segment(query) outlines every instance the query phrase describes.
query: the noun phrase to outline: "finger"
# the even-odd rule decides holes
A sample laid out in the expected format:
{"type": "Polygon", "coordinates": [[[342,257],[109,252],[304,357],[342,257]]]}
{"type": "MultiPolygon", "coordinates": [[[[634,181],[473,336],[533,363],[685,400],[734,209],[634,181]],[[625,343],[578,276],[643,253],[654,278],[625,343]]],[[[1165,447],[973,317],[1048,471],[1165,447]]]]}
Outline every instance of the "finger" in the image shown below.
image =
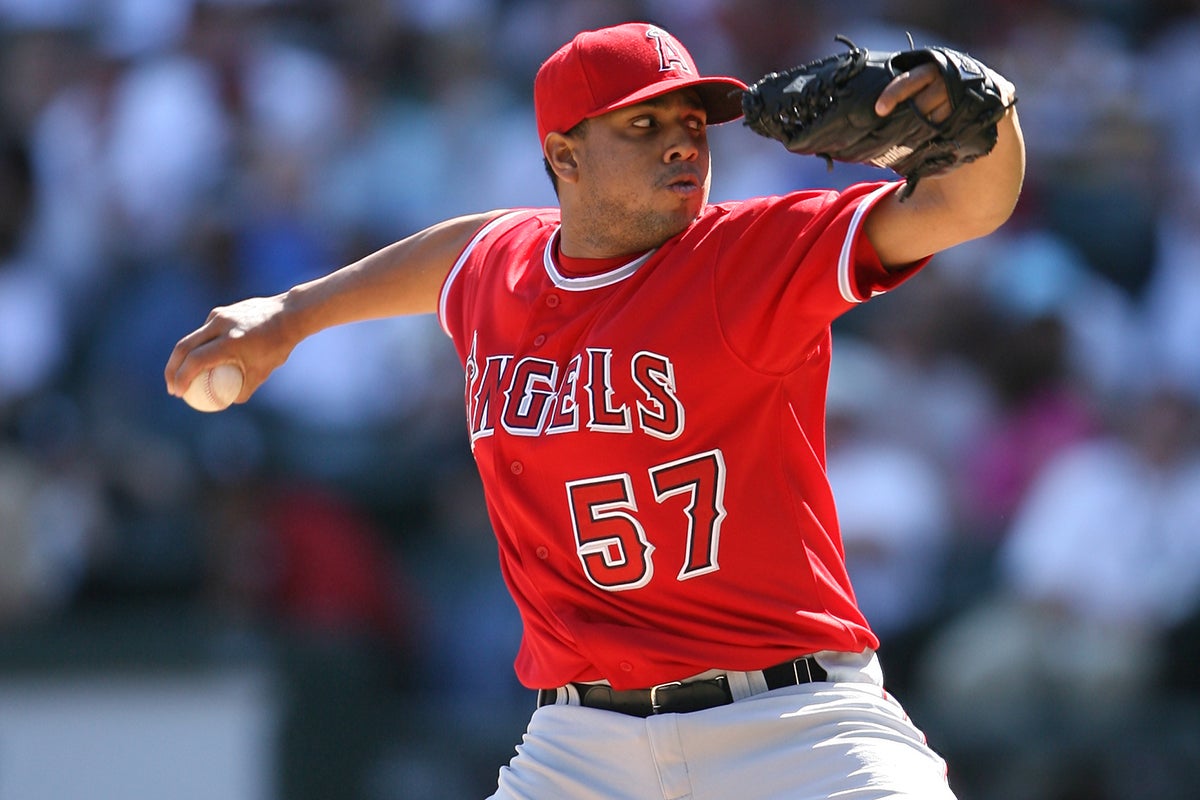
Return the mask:
{"type": "Polygon", "coordinates": [[[876,114],[880,116],[886,116],[902,103],[928,87],[938,78],[939,72],[933,64],[922,64],[895,77],[883,90],[877,100],[875,107],[876,114]]]}
{"type": "Polygon", "coordinates": [[[948,95],[945,90],[944,85],[939,82],[931,85],[917,95],[913,100],[919,113],[932,122],[939,123],[948,118],[953,108],[948,95]]]}
{"type": "Polygon", "coordinates": [[[208,366],[216,365],[218,359],[210,357],[211,345],[221,337],[221,331],[215,327],[210,322],[179,340],[173,349],[164,369],[164,376],[168,393],[175,396],[182,396],[193,379],[208,366]]]}

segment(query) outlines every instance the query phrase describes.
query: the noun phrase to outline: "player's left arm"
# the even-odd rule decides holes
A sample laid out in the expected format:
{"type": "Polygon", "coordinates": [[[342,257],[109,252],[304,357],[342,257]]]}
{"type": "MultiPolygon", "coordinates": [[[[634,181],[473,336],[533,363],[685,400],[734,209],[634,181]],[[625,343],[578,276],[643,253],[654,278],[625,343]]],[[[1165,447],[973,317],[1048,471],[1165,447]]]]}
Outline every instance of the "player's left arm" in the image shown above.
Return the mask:
{"type": "MultiPolygon", "coordinates": [[[[863,228],[886,269],[898,269],[960,243],[991,234],[1010,217],[1017,203],[1025,173],[1025,148],[1015,106],[1011,104],[997,125],[997,144],[989,154],[940,176],[924,178],[902,203],[894,193],[877,204],[866,218],[863,228]]],[[[945,85],[935,68],[927,64],[897,77],[882,91],[876,106],[877,113],[883,117],[907,99],[913,98],[921,111],[936,121],[949,114],[949,101],[945,85]]]]}

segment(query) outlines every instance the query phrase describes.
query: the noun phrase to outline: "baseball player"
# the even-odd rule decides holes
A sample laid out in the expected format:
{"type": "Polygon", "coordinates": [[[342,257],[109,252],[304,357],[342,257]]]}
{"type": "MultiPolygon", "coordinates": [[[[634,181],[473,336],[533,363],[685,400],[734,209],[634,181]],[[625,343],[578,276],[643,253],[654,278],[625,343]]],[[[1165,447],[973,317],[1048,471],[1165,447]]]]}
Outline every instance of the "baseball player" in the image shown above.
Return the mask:
{"type": "MultiPolygon", "coordinates": [[[[334,325],[397,314],[436,312],[463,362],[466,423],[499,549],[499,564],[525,626],[515,666],[520,681],[536,693],[536,709],[513,760],[500,770],[497,798],[716,798],[952,798],[944,763],[884,687],[876,637],[856,605],[844,562],[833,498],[824,473],[824,398],[834,318],[914,275],[936,251],[991,232],[1011,215],[1024,175],[1024,150],[1014,110],[1005,111],[991,154],[938,177],[926,178],[902,201],[897,180],[710,205],[710,155],[705,128],[742,116],[740,79],[702,76],[683,44],[657,26],[633,22],[579,35],[544,62],[534,83],[536,125],[560,207],[493,211],[444,221],[312,282],[219,309],[175,347],[164,372],[169,392],[178,396],[203,369],[227,361],[244,370],[243,403],[303,338],[334,325]]],[[[948,113],[945,80],[928,64],[896,76],[878,96],[875,110],[882,118],[909,101],[934,120],[948,113]]]]}

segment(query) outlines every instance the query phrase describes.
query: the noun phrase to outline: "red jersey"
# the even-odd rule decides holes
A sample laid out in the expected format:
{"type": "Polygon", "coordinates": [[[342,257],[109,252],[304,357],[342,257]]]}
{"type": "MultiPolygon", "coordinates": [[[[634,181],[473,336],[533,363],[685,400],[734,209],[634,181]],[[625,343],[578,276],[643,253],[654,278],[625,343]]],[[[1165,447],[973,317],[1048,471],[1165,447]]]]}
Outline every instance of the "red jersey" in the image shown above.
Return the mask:
{"type": "Polygon", "coordinates": [[[846,571],[831,489],[825,477],[824,415],[833,319],[857,304],[898,284],[916,270],[887,274],[860,228],[870,206],[900,184],[873,182],[838,192],[818,190],[707,206],[689,228],[649,253],[589,274],[568,274],[557,255],[558,209],[512,211],[483,226],[459,257],[442,290],[439,317],[464,363],[467,421],[506,580],[523,619],[524,633],[515,666],[519,680],[532,689],[607,678],[618,689],[650,686],[714,668],[750,671],[820,649],[856,652],[879,645],[857,605],[846,571]]]}

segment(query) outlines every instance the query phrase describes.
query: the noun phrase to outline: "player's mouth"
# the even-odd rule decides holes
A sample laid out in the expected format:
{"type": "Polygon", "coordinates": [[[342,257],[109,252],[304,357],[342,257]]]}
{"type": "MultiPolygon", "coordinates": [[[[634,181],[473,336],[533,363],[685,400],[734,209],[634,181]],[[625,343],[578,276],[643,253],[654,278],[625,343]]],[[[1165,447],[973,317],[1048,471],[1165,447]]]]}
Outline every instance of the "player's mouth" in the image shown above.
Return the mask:
{"type": "Polygon", "coordinates": [[[703,183],[698,173],[690,169],[685,170],[681,170],[667,177],[664,184],[666,188],[672,191],[689,194],[702,188],[703,183]]]}

